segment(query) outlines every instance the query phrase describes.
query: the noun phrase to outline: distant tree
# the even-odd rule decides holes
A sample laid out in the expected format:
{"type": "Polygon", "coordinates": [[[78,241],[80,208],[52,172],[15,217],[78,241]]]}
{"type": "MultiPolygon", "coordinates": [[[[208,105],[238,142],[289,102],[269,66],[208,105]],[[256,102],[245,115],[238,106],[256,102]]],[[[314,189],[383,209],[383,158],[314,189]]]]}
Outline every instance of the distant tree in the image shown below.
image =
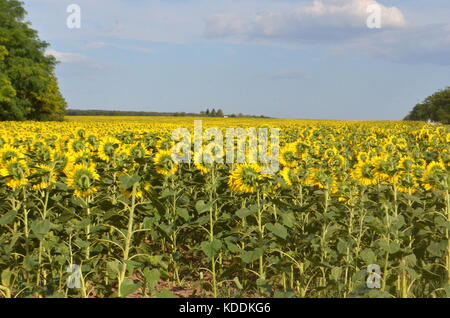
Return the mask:
{"type": "Polygon", "coordinates": [[[224,114],[222,109],[219,109],[217,112],[217,117],[224,117],[224,114]]]}
{"type": "Polygon", "coordinates": [[[210,115],[212,116],[210,117],[216,117],[217,115],[216,110],[213,108],[210,115]]]}
{"type": "Polygon", "coordinates": [[[424,121],[433,120],[431,121],[439,122],[445,124],[450,124],[450,86],[445,89],[441,90],[426,98],[423,102],[416,105],[405,119],[405,120],[424,121]]]}
{"type": "Polygon", "coordinates": [[[66,103],[59,90],[57,80],[54,72],[56,61],[54,57],[46,56],[45,51],[49,44],[40,40],[36,31],[30,28],[25,19],[26,12],[21,1],[13,0],[0,0],[0,120],[22,120],[26,119],[37,120],[63,120],[65,112],[66,103]]]}
{"type": "Polygon", "coordinates": [[[209,116],[210,115],[210,111],[211,110],[207,109],[205,114],[207,115],[205,116],[209,116]]]}

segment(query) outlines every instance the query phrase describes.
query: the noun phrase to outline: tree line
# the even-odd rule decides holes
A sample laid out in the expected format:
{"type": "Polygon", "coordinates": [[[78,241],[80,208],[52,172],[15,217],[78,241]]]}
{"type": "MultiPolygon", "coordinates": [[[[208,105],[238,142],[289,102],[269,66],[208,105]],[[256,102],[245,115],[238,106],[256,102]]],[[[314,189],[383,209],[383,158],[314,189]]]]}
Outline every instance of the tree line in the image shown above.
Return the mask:
{"type": "Polygon", "coordinates": [[[406,116],[404,120],[419,121],[431,121],[440,123],[445,124],[450,124],[450,87],[440,90],[428,97],[422,102],[416,105],[407,116],[406,116]]]}
{"type": "MultiPolygon", "coordinates": [[[[66,112],[67,116],[164,116],[187,117],[224,117],[223,111],[221,109],[219,113],[220,115],[216,112],[212,116],[212,112],[204,111],[199,112],[201,113],[183,112],[158,112],[136,111],[128,111],[106,110],[88,110],[72,109],[68,109],[66,112]]],[[[237,114],[231,114],[226,117],[241,118],[270,118],[265,116],[246,115],[241,113],[237,114]]]]}
{"type": "Polygon", "coordinates": [[[57,62],[54,57],[45,55],[45,51],[49,44],[39,39],[37,31],[33,30],[25,20],[26,12],[21,1],[13,0],[0,0],[0,120],[62,120],[65,114],[66,102],[59,90],[58,83],[54,70],[57,62]]]}

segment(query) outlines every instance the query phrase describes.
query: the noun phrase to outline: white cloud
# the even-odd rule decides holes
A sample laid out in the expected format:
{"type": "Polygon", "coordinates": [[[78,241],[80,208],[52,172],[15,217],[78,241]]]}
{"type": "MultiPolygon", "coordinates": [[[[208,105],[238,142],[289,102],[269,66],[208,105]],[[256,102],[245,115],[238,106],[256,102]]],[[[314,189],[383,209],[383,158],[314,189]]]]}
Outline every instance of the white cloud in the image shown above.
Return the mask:
{"type": "Polygon", "coordinates": [[[309,5],[298,5],[291,8],[283,8],[249,16],[235,13],[222,13],[211,16],[207,21],[205,33],[209,37],[237,37],[243,39],[258,39],[310,41],[319,42],[351,38],[370,31],[367,27],[367,18],[371,15],[367,11],[368,6],[376,4],[381,7],[381,19],[383,28],[391,28],[402,27],[406,25],[406,21],[401,11],[395,7],[387,7],[374,0],[314,0],[309,5]]]}
{"type": "Polygon", "coordinates": [[[436,25],[413,26],[399,30],[392,30],[373,34],[370,36],[357,39],[333,49],[333,52],[339,54],[351,52],[361,52],[365,54],[382,58],[395,62],[410,63],[428,63],[446,65],[450,65],[450,24],[434,24],[436,25]]]}
{"type": "Polygon", "coordinates": [[[57,61],[61,62],[62,63],[70,63],[83,62],[87,60],[87,57],[81,54],[76,53],[62,52],[51,49],[47,49],[45,53],[46,55],[50,55],[55,57],[57,61]]]}

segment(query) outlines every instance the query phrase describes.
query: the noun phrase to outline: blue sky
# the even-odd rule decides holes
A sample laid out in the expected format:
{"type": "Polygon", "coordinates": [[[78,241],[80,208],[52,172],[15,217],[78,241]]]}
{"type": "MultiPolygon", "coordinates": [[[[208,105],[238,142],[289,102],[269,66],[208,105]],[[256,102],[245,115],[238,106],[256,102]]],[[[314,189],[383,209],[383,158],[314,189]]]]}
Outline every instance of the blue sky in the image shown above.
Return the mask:
{"type": "Polygon", "coordinates": [[[51,44],[47,51],[60,61],[57,70],[60,86],[70,108],[85,109],[100,109],[197,112],[209,108],[221,108],[227,113],[261,114],[282,118],[369,120],[402,119],[414,105],[437,90],[450,86],[450,0],[185,0],[24,0],[31,26],[38,30],[41,38],[51,44]],[[68,4],[77,3],[81,9],[81,29],[69,29],[66,25],[68,4]],[[380,4],[382,29],[369,29],[366,24],[368,5],[380,4]]]}

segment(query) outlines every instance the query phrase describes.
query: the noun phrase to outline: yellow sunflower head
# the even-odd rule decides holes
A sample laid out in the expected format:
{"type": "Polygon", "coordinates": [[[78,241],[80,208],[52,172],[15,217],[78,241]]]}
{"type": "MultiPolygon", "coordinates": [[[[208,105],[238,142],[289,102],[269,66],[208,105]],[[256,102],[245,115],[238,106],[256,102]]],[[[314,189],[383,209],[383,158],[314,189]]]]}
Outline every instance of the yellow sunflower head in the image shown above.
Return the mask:
{"type": "Polygon", "coordinates": [[[352,172],[352,177],[356,180],[361,184],[366,186],[373,185],[377,184],[378,180],[377,179],[377,171],[376,167],[374,163],[370,161],[360,161],[354,168],[352,172]]]}
{"type": "Polygon", "coordinates": [[[10,161],[15,158],[17,159],[21,159],[25,158],[25,156],[21,149],[7,145],[4,145],[0,150],[0,163],[6,163],[10,161]]]}
{"type": "Polygon", "coordinates": [[[84,198],[96,193],[98,189],[94,186],[96,181],[97,181],[101,178],[96,171],[95,165],[91,164],[92,165],[80,164],[75,164],[67,173],[67,185],[73,188],[75,196],[84,198]]]}
{"type": "Polygon", "coordinates": [[[25,162],[16,158],[14,158],[3,164],[0,170],[0,175],[6,178],[6,185],[14,189],[16,189],[28,184],[28,179],[29,171],[27,166],[25,162]]]}
{"type": "Polygon", "coordinates": [[[231,173],[229,177],[228,184],[231,190],[242,193],[252,193],[256,191],[259,181],[262,180],[261,169],[257,164],[239,164],[231,173]]]}
{"type": "Polygon", "coordinates": [[[298,164],[298,160],[297,151],[295,145],[296,144],[287,144],[287,145],[283,147],[280,151],[279,157],[280,159],[279,161],[283,166],[288,167],[294,167],[298,164]]]}
{"type": "Polygon", "coordinates": [[[446,179],[447,174],[448,174],[445,166],[442,162],[438,161],[434,161],[429,163],[424,172],[422,179],[424,186],[425,190],[440,189],[445,189],[449,185],[445,185],[446,179]]]}
{"type": "Polygon", "coordinates": [[[33,176],[34,176],[33,180],[34,186],[33,184],[33,189],[37,190],[41,190],[50,188],[57,180],[54,168],[48,165],[42,164],[37,164],[33,170],[33,176]]]}
{"type": "Polygon", "coordinates": [[[173,175],[177,172],[178,168],[178,164],[172,160],[172,152],[168,150],[161,150],[155,154],[154,159],[155,168],[157,172],[158,173],[162,175],[169,176],[173,175]]]}
{"type": "Polygon", "coordinates": [[[115,154],[116,150],[120,144],[120,141],[116,138],[110,137],[106,137],[101,140],[98,149],[98,157],[102,160],[106,161],[107,162],[111,161],[115,154]]]}

